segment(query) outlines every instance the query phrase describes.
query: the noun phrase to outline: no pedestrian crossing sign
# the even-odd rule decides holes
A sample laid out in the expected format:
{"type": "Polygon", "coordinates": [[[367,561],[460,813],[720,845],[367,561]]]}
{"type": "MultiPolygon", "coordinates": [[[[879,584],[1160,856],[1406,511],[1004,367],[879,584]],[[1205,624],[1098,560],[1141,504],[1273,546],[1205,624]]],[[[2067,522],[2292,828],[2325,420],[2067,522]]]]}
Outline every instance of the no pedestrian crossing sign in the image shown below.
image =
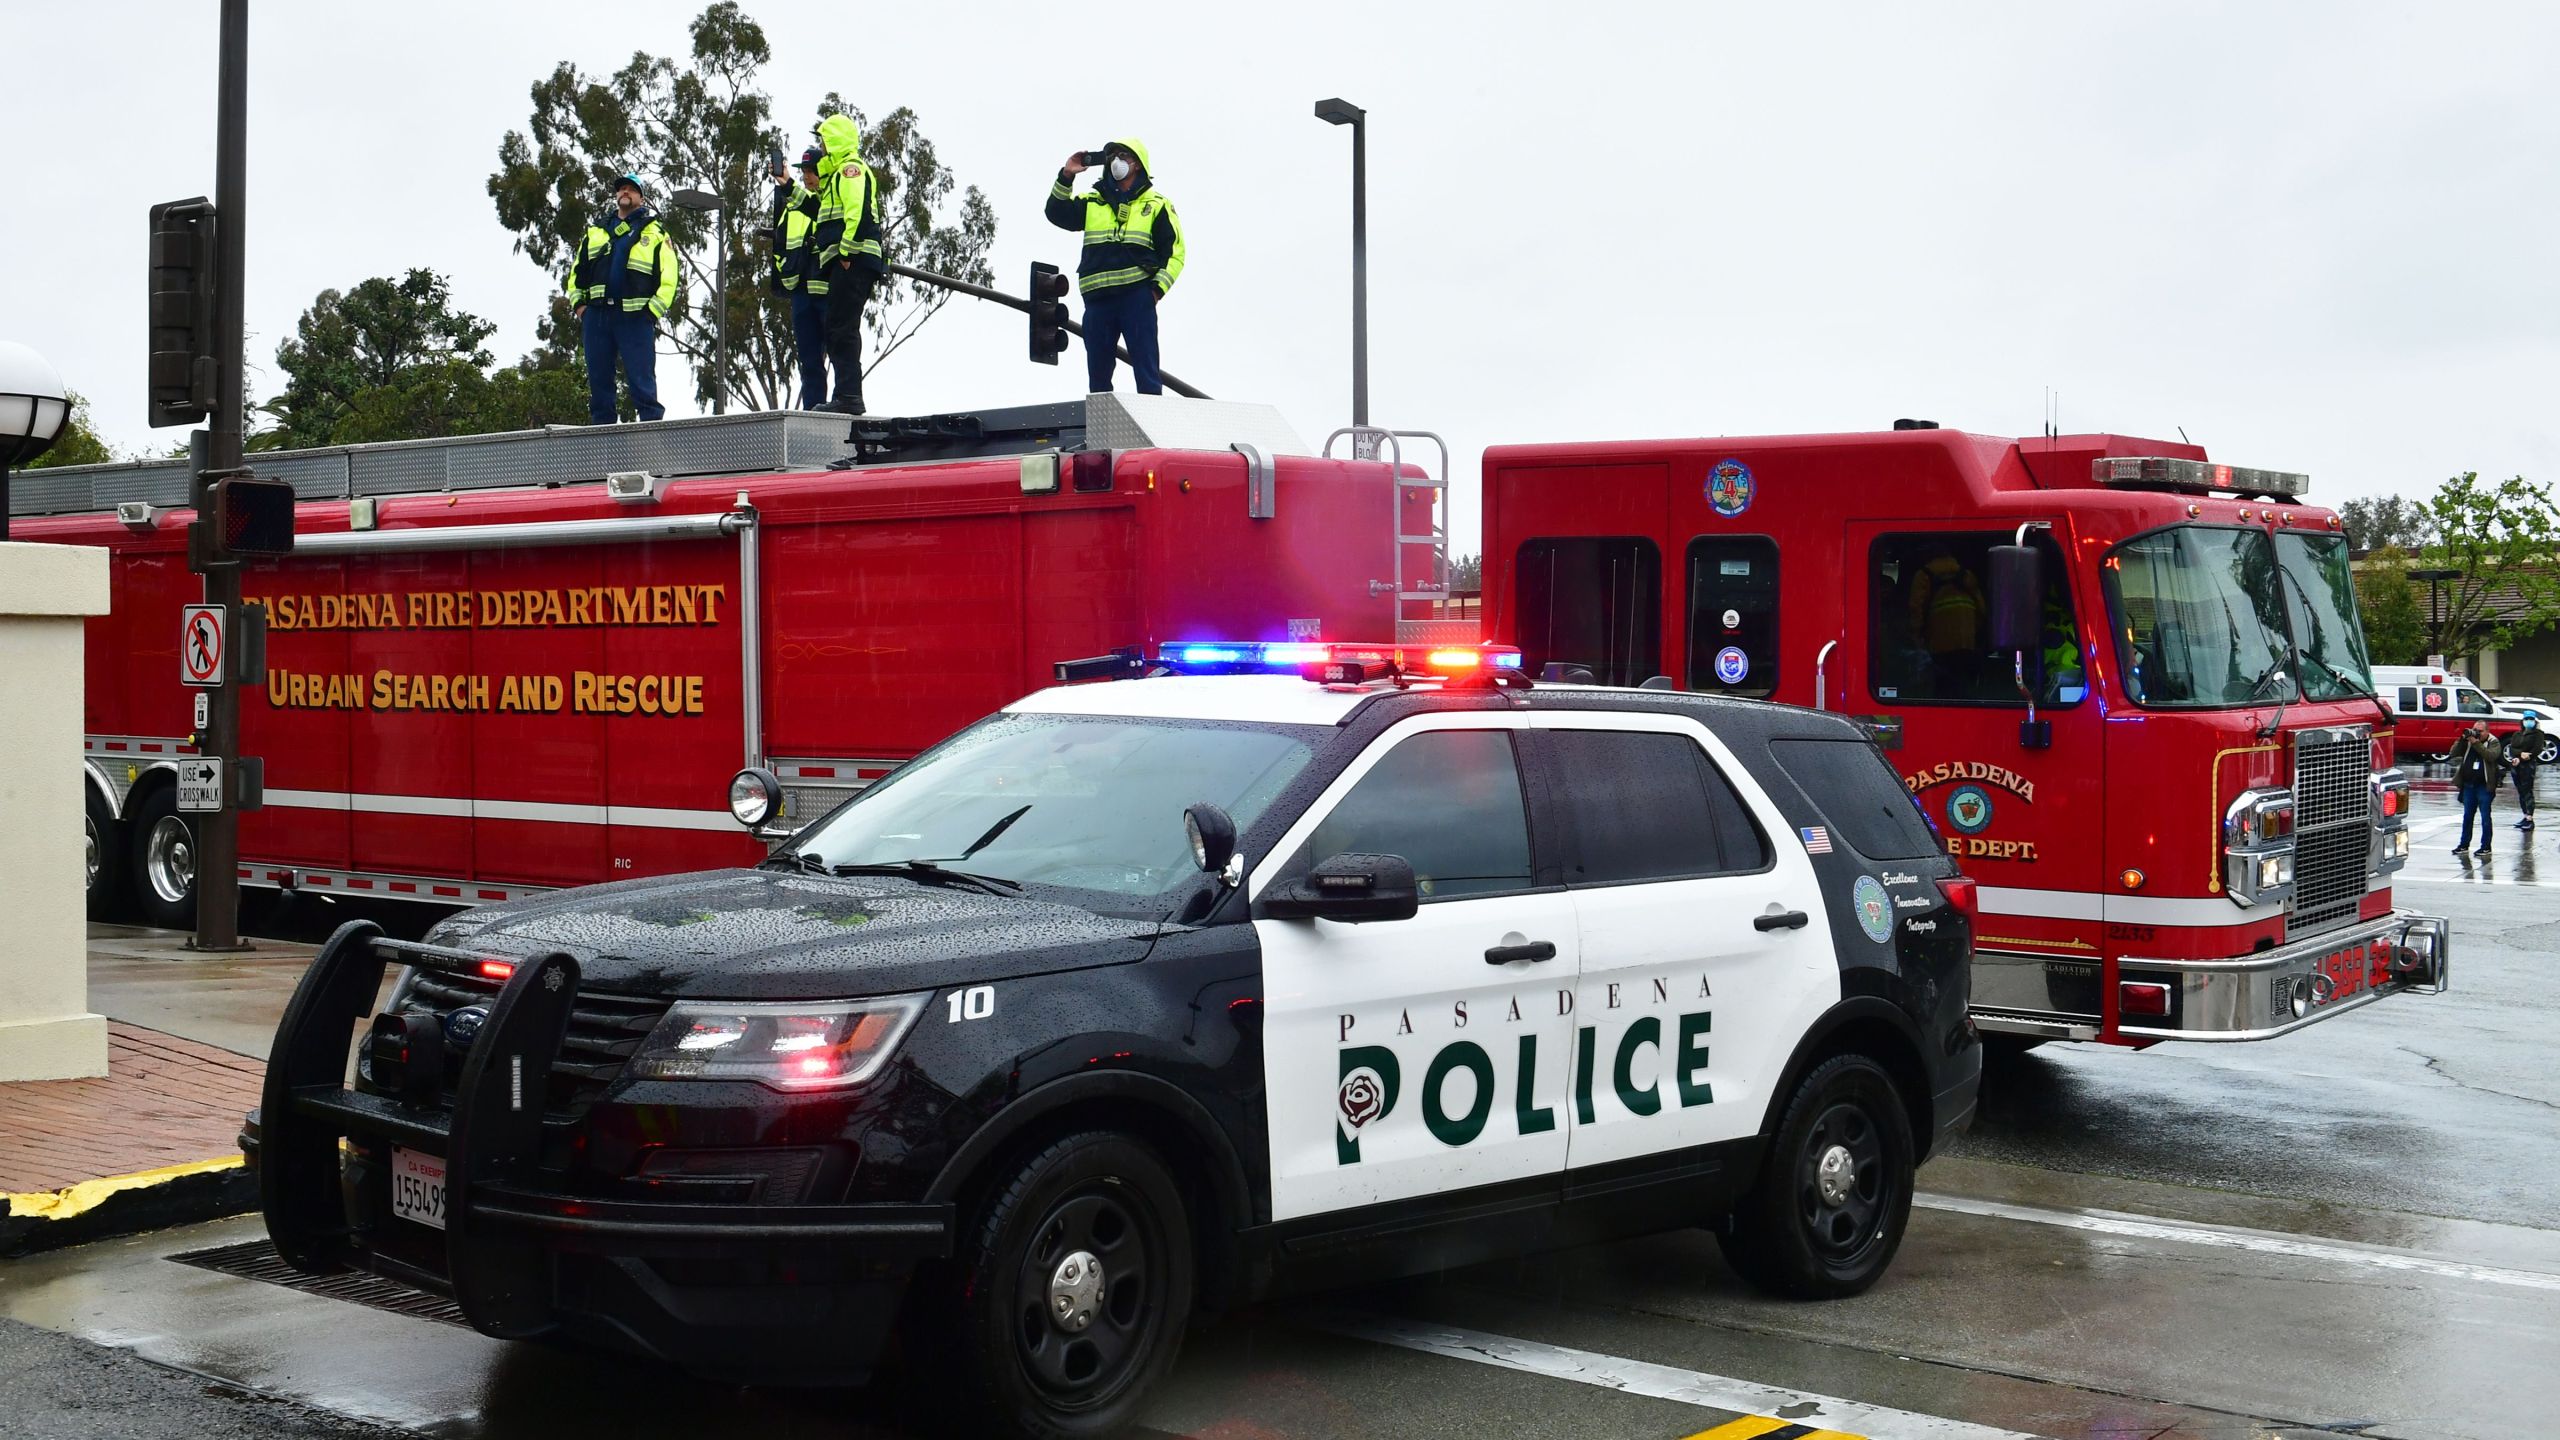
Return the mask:
{"type": "Polygon", "coordinates": [[[191,686],[210,687],[223,685],[227,624],[225,607],[206,603],[183,606],[180,651],[182,683],[191,686]]]}
{"type": "Polygon", "coordinates": [[[177,809],[182,812],[214,812],[223,809],[223,761],[215,757],[181,758],[177,763],[177,809]]]}

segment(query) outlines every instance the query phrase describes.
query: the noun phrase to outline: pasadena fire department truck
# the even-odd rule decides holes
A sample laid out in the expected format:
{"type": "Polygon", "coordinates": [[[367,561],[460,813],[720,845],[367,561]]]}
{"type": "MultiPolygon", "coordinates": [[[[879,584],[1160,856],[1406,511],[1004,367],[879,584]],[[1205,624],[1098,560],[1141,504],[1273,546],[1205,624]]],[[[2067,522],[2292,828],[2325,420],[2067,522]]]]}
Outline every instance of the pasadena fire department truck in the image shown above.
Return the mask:
{"type": "Polygon", "coordinates": [[[2014,1048],[2061,1038],[2130,1044],[2271,1037],[2398,992],[2442,990],[2449,950],[2446,922],[2393,908],[2391,878],[2408,856],[2409,779],[2394,765],[2393,714],[2374,694],[2338,516],[2302,502],[2305,477],[2212,464],[2201,447],[2113,435],[1996,439],[1905,420],[1893,432],[1494,447],[1484,454],[1485,633],[1518,646],[1527,672],[1775,699],[1862,718],[1980,892],[1972,1003],[1978,1025],[2014,1048]]]}
{"type": "MultiPolygon", "coordinates": [[[[269,616],[265,677],[242,697],[243,753],[264,759],[265,807],[240,817],[243,884],[457,905],[519,899],[546,889],[757,860],[767,849],[721,803],[740,767],[770,767],[784,783],[783,826],[800,825],[958,728],[1052,681],[1055,662],[1211,635],[1383,635],[1442,592],[1445,478],[1406,464],[1316,454],[1268,407],[1139,395],[909,420],[863,420],[790,412],[266,454],[255,465],[302,494],[295,554],[248,570],[244,593],[269,616]]],[[[202,597],[186,558],[183,463],[52,469],[16,481],[17,537],[111,548],[112,611],[89,624],[84,763],[92,910],[126,886],[154,924],[190,924],[195,880],[192,829],[177,807],[175,766],[192,751],[190,695],[179,683],[180,607],[202,597]]],[[[1433,437],[1375,434],[1388,453],[1433,437]]]]}

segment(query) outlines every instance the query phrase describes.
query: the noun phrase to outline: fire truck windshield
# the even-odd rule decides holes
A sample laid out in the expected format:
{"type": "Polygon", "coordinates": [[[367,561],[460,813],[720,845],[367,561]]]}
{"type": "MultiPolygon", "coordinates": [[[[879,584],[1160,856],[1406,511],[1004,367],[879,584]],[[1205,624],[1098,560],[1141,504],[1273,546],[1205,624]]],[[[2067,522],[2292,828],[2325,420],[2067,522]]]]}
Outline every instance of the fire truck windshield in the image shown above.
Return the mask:
{"type": "Polygon", "coordinates": [[[2315,701],[2353,698],[2373,695],[2369,661],[2352,582],[2346,536],[2333,533],[2308,534],[2288,531],[2277,534],[2274,544],[2296,648],[2301,661],[2299,680],[2305,697],[2315,701]]]}
{"type": "Polygon", "coordinates": [[[1245,830],[1309,761],[1317,732],[1290,726],[1110,717],[1007,714],[990,718],[953,736],[803,832],[787,854],[809,870],[929,861],[1010,882],[1080,892],[1063,898],[1097,911],[1161,918],[1163,900],[1178,885],[1198,878],[1184,823],[1185,807],[1204,802],[1221,805],[1245,830]]]}
{"type": "Polygon", "coordinates": [[[2104,563],[2105,589],[2125,684],[2134,702],[2152,708],[2237,707],[2285,697],[2292,685],[2269,684],[2270,672],[2286,667],[2292,659],[2285,606],[2278,592],[2278,560],[2268,537],[2259,530],[2181,526],[2146,534],[2116,547],[2104,563]]]}

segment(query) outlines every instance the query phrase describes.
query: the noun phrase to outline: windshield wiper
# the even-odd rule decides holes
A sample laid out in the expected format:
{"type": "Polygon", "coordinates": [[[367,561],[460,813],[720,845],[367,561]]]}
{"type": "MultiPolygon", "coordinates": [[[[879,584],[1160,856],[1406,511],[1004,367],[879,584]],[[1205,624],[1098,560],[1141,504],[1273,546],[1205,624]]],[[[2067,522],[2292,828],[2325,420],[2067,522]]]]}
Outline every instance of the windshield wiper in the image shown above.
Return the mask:
{"type": "Polygon", "coordinates": [[[1019,883],[1007,879],[951,869],[935,861],[920,858],[901,861],[833,865],[823,871],[839,877],[860,876],[891,876],[907,878],[921,883],[971,889],[994,896],[1009,897],[1020,894],[1023,888],[1019,883]]]}
{"type": "Polygon", "coordinates": [[[789,869],[807,873],[823,875],[829,873],[827,864],[814,853],[801,850],[776,851],[759,863],[757,868],[789,869]]]}
{"type": "MultiPolygon", "coordinates": [[[[2295,658],[2291,655],[2277,657],[2253,683],[2244,701],[2244,705],[2255,704],[2272,680],[2284,678],[2285,668],[2295,658]]],[[[2274,712],[2257,733],[2260,740],[2272,737],[2281,729],[2284,712],[2291,700],[2289,696],[2279,700],[2274,712]]]]}

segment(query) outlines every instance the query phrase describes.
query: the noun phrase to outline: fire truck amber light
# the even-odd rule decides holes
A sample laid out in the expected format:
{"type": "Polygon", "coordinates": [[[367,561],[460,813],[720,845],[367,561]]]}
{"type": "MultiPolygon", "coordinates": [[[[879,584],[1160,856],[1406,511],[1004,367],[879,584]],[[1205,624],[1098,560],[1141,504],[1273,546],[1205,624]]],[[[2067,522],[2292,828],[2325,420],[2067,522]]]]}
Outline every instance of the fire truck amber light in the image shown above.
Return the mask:
{"type": "Polygon", "coordinates": [[[2119,878],[2122,888],[2128,891],[2140,890],[2146,882],[2146,877],[2141,870],[2134,868],[2126,868],[2120,874],[2119,878]]]}
{"type": "Polygon", "coordinates": [[[2164,1017],[2170,1013],[2170,988],[2164,984],[2127,981],[2119,984],[2119,1011],[2123,1016],[2164,1017]]]}
{"type": "Polygon", "coordinates": [[[628,1073],[639,1079],[749,1081],[788,1091],[850,1086],[871,1079],[883,1066],[926,1005],[926,995],[911,995],[859,1001],[763,1004],[708,1001],[679,1003],[662,1019],[630,1063],[628,1073]]]}

